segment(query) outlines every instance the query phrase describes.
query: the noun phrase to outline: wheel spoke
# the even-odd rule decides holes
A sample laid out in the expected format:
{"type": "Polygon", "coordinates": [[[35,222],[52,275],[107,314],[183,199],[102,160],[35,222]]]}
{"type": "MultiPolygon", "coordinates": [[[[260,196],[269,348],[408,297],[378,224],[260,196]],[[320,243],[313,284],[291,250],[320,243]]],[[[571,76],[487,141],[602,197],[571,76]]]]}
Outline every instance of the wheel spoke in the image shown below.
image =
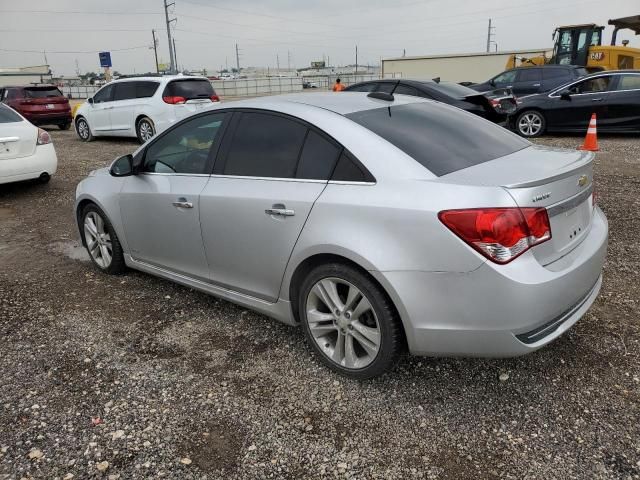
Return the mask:
{"type": "Polygon", "coordinates": [[[346,335],[345,338],[345,366],[349,368],[354,368],[357,366],[358,360],[353,343],[354,339],[352,335],[346,335]]]}
{"type": "Polygon", "coordinates": [[[98,234],[96,226],[94,222],[94,220],[91,216],[87,216],[87,217],[85,221],[85,227],[86,231],[91,234],[93,238],[96,238],[98,234]]]}
{"type": "Polygon", "coordinates": [[[350,285],[346,301],[344,307],[347,310],[353,309],[356,303],[363,296],[358,289],[351,285],[350,285]]]}
{"type": "Polygon", "coordinates": [[[101,256],[105,264],[105,267],[109,265],[111,261],[111,255],[105,245],[101,245],[100,248],[101,256]]]}
{"type": "Polygon", "coordinates": [[[324,279],[316,284],[314,291],[329,310],[335,314],[336,310],[341,313],[344,307],[338,295],[336,282],[328,279],[324,279]]]}
{"type": "Polygon", "coordinates": [[[375,355],[379,349],[380,343],[380,333],[377,329],[366,326],[357,321],[352,323],[354,329],[351,331],[355,339],[369,355],[375,355]]]}
{"type": "Polygon", "coordinates": [[[361,296],[361,298],[354,309],[352,314],[352,318],[355,320],[359,318],[366,312],[371,309],[371,305],[369,301],[363,296],[361,296]]]}
{"type": "Polygon", "coordinates": [[[101,234],[104,233],[104,223],[101,216],[99,215],[95,215],[95,219],[97,232],[101,234]]]}
{"type": "Polygon", "coordinates": [[[344,363],[345,351],[345,335],[338,329],[338,334],[335,346],[331,357],[333,361],[341,365],[345,364],[344,363]]]}
{"type": "Polygon", "coordinates": [[[334,317],[332,314],[320,312],[316,310],[307,311],[307,318],[310,330],[314,338],[319,338],[336,331],[337,329],[336,325],[333,323],[334,317]]]}

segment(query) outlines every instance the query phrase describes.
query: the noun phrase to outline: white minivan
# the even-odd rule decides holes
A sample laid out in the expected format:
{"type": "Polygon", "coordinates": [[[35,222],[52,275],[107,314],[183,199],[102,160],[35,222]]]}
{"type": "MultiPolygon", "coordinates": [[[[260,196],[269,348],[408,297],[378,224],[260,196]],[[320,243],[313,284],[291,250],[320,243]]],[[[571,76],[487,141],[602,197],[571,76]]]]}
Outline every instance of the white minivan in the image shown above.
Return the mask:
{"type": "Polygon", "coordinates": [[[108,83],[78,108],[74,120],[76,131],[81,140],[89,141],[98,136],[113,136],[136,137],[142,144],[177,121],[189,115],[205,108],[213,102],[219,102],[219,98],[213,89],[209,79],[201,77],[177,75],[158,77],[140,77],[121,79],[108,83]]]}

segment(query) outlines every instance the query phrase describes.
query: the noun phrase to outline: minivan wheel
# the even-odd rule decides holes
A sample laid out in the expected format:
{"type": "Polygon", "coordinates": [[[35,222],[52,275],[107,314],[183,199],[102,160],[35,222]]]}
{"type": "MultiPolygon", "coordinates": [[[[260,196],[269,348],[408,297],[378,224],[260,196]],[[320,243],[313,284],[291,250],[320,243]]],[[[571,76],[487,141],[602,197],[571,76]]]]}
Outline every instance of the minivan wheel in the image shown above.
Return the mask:
{"type": "Polygon", "coordinates": [[[348,265],[336,263],[317,266],[307,276],[302,284],[298,304],[301,322],[308,342],[320,360],[329,367],[342,375],[358,379],[366,379],[382,374],[394,365],[402,345],[402,328],[394,307],[383,290],[371,279],[357,269],[348,265]]]}
{"type": "Polygon", "coordinates": [[[96,266],[102,271],[108,274],[117,274],[121,273],[126,269],[125,265],[122,247],[111,224],[102,211],[94,204],[89,204],[83,209],[82,216],[82,229],[85,245],[92,262],[96,266]]]}
{"type": "Polygon", "coordinates": [[[542,113],[534,110],[527,110],[518,115],[516,122],[516,128],[518,133],[523,137],[532,138],[540,136],[544,133],[546,126],[546,122],[542,113]]]}
{"type": "Polygon", "coordinates": [[[76,131],[80,139],[87,142],[91,141],[94,138],[92,134],[89,126],[87,120],[82,117],[76,121],[76,131]]]}
{"type": "Polygon", "coordinates": [[[137,136],[140,143],[144,143],[155,135],[155,129],[152,121],[149,118],[145,117],[138,121],[137,128],[137,136]]]}

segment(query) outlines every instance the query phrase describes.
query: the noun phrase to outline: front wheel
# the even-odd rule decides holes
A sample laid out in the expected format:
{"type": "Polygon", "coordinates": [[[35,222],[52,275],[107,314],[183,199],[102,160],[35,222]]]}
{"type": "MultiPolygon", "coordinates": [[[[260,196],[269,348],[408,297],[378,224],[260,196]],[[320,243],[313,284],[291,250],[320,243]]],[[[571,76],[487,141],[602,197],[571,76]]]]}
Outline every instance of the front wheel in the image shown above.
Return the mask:
{"type": "Polygon", "coordinates": [[[338,263],[318,266],[310,272],[302,284],[298,305],[302,325],[308,342],[320,360],[330,368],[345,376],[358,379],[366,379],[382,374],[394,365],[402,345],[402,327],[394,307],[382,289],[369,277],[354,267],[338,263]]]}
{"type": "Polygon", "coordinates": [[[72,123],[68,122],[67,123],[61,124],[58,125],[60,130],[69,130],[72,123]]]}
{"type": "Polygon", "coordinates": [[[152,121],[149,118],[145,117],[138,122],[137,127],[137,136],[140,143],[144,143],[150,139],[155,135],[155,129],[152,121]]]}
{"type": "Polygon", "coordinates": [[[524,137],[529,138],[537,137],[543,134],[546,128],[546,120],[541,112],[534,110],[528,110],[519,114],[516,120],[516,127],[517,133],[524,137]]]}
{"type": "Polygon", "coordinates": [[[87,121],[84,117],[80,117],[76,122],[76,130],[78,135],[80,139],[86,142],[93,140],[93,136],[87,121]]]}
{"type": "Polygon", "coordinates": [[[94,265],[107,274],[117,274],[122,273],[125,269],[125,265],[123,251],[115,231],[113,227],[102,211],[95,204],[90,204],[83,209],[82,216],[82,229],[86,248],[94,265]]]}

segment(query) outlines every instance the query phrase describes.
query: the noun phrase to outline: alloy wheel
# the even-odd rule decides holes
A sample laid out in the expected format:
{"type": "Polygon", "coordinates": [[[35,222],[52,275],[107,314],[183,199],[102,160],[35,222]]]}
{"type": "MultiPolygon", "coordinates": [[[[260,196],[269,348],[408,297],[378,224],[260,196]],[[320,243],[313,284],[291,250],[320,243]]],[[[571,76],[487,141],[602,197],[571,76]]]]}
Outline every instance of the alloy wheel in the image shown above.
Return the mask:
{"type": "Polygon", "coordinates": [[[89,136],[89,127],[85,120],[80,120],[77,125],[78,132],[79,136],[83,139],[87,139],[89,136]]]}
{"type": "Polygon", "coordinates": [[[543,121],[539,114],[531,112],[525,114],[520,117],[518,124],[518,128],[521,133],[526,136],[534,136],[541,132],[543,121]]]}
{"type": "Polygon", "coordinates": [[[142,120],[139,125],[139,130],[140,136],[144,143],[145,142],[149,140],[149,139],[153,137],[154,133],[152,125],[147,121],[146,120],[142,120]]]}
{"type": "Polygon", "coordinates": [[[306,299],[306,320],[312,337],[323,353],[333,362],[347,369],[360,369],[366,367],[374,361],[380,349],[382,337],[378,318],[370,302],[362,292],[352,284],[342,279],[331,277],[319,280],[311,289],[306,299]]]}
{"type": "Polygon", "coordinates": [[[89,253],[98,266],[104,269],[109,267],[112,261],[113,255],[113,250],[111,238],[106,228],[104,220],[97,212],[91,211],[85,216],[84,225],[84,230],[87,249],[89,253]]]}

